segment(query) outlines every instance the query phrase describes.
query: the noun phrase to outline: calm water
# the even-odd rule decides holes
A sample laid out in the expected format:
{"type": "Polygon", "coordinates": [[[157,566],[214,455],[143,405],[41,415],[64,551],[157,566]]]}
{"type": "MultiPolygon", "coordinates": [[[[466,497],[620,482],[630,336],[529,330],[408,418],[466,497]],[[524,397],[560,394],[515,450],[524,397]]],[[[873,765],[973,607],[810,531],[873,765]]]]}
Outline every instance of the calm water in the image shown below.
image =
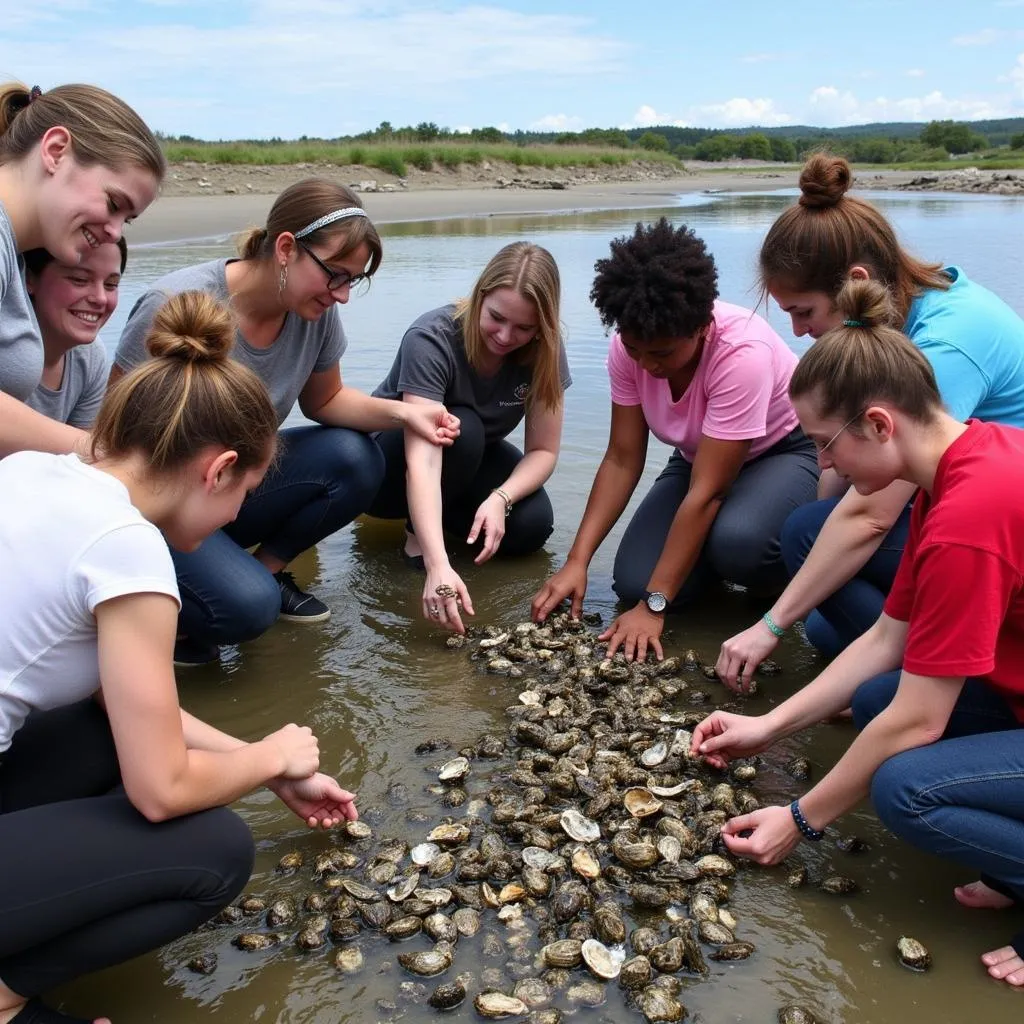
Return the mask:
{"type": "MultiPolygon", "coordinates": [[[[462,654],[449,652],[418,616],[421,578],[407,572],[398,558],[400,526],[364,521],[330,539],[296,563],[296,572],[335,610],[331,621],[315,628],[281,624],[259,640],[228,653],[217,668],[195,670],[181,677],[182,700],[190,710],[236,735],[255,739],[290,719],[311,724],[320,735],[324,767],[359,792],[362,811],[383,807],[375,832],[419,841],[429,826],[410,824],[383,800],[388,785],[403,781],[415,795],[411,805],[439,817],[442,810],[423,788],[432,778],[412,749],[426,735],[447,734],[458,748],[506,725],[501,709],[515,702],[516,683],[479,675],[462,654]]],[[[1017,1021],[1023,1006],[1018,996],[986,978],[976,959],[1022,927],[1014,912],[970,912],[953,903],[950,886],[969,877],[889,838],[868,809],[848,816],[841,828],[869,840],[870,850],[854,858],[829,845],[797,852],[817,873],[829,866],[860,881],[863,892],[848,898],[785,888],[782,870],[744,872],[731,900],[739,937],[756,943],[758,954],[745,964],[713,966],[709,980],[687,987],[681,996],[695,1019],[709,1023],[774,1021],[776,1006],[799,998],[833,1024],[887,1024],[894,1021],[1017,1021]],[[924,976],[897,966],[891,949],[900,934],[912,934],[931,948],[936,965],[924,976]]],[[[570,545],[607,433],[606,339],[587,298],[594,260],[606,254],[609,239],[663,213],[696,229],[717,257],[723,299],[752,305],[755,256],[763,231],[793,197],[775,194],[694,198],[667,209],[552,216],[481,218],[386,227],[385,265],[367,293],[353,299],[343,313],[350,346],[342,362],[345,382],[369,390],[384,377],[404,328],[420,313],[466,292],[489,257],[506,242],[526,237],[551,249],[563,273],[565,325],[574,384],[568,393],[562,457],[550,485],[557,525],[544,553],[517,563],[456,564],[472,590],[479,623],[525,620],[531,596],[570,545]]],[[[69,1007],[126,1022],[281,1021],[290,1024],[328,1024],[383,1019],[375,1001],[395,997],[401,969],[376,973],[380,960],[394,961],[379,937],[365,941],[369,969],[342,982],[327,952],[241,955],[229,945],[232,929],[188,938],[163,951],[78,983],[66,991],[69,1007]],[[221,960],[217,973],[201,979],[183,969],[190,956],[215,942],[221,960]]],[[[1024,287],[1019,268],[1024,238],[1024,200],[882,193],[876,197],[911,248],[924,257],[957,264],[1024,314],[1024,287]]],[[[330,841],[308,833],[265,792],[239,804],[258,840],[258,860],[250,891],[266,894],[302,885],[276,879],[272,867],[285,850],[301,848],[309,859],[330,841]]],[[[723,639],[751,622],[764,608],[739,594],[722,594],[673,624],[668,647],[696,647],[711,659],[723,639]]],[[[132,249],[119,312],[104,335],[111,347],[134,299],[151,280],[170,269],[230,252],[226,240],[208,243],[132,249]]],[[[593,562],[587,606],[608,615],[614,607],[609,581],[614,545],[634,505],[670,453],[653,440],[647,474],[623,520],[593,562]]],[[[780,659],[787,670],[749,704],[761,710],[807,681],[820,666],[796,638],[785,641],[780,659]]],[[[820,727],[790,743],[810,756],[821,776],[852,736],[848,726],[820,727]]],[[[607,1005],[575,1015],[581,1021],[635,1020],[611,985],[607,1005]]],[[[460,946],[455,971],[481,967],[480,953],[460,946]]],[[[405,1021],[431,1021],[434,1010],[403,1006],[405,1021]]],[[[767,779],[780,797],[794,792],[791,780],[767,779]]],[[[769,319],[789,339],[789,321],[773,309],[769,319]]],[[[468,1003],[452,1019],[477,1019],[468,1003]]]]}

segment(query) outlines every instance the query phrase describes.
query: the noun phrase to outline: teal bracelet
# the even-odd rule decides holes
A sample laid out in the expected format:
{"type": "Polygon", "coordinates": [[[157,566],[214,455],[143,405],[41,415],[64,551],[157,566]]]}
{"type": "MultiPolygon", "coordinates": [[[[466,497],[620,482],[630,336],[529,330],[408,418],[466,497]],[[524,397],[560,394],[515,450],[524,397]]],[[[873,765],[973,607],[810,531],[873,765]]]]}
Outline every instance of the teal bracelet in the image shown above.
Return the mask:
{"type": "Polygon", "coordinates": [[[769,611],[763,614],[762,620],[773,635],[777,638],[782,638],[786,633],[786,629],[783,628],[776,624],[769,611]]]}

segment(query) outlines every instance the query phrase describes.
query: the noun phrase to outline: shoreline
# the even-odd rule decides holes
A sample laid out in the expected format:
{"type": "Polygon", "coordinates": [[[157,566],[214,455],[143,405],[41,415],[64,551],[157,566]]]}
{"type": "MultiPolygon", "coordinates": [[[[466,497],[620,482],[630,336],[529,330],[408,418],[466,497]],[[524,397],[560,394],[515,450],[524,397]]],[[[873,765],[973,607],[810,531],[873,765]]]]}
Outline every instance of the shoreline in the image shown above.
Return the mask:
{"type": "MultiPolygon", "coordinates": [[[[126,235],[131,245],[156,245],[222,239],[265,222],[266,214],[278,192],[291,182],[314,173],[346,183],[376,184],[376,189],[358,190],[374,222],[381,225],[452,219],[555,214],[607,210],[639,209],[673,206],[680,195],[705,193],[763,192],[797,188],[800,167],[699,168],[682,175],[663,176],[647,168],[635,168],[636,179],[624,181],[621,172],[604,176],[589,171],[583,179],[532,169],[514,172],[518,177],[508,178],[479,174],[420,174],[403,185],[383,180],[384,176],[358,178],[349,169],[299,165],[271,168],[221,168],[223,181],[237,181],[239,177],[258,176],[258,184],[246,183],[244,190],[233,184],[188,188],[181,179],[181,166],[170,168],[176,178],[126,235]]],[[[920,172],[882,170],[857,174],[854,188],[873,190],[956,191],[962,192],[997,191],[975,188],[979,175],[966,182],[962,171],[931,175],[919,186],[920,172]]],[[[209,182],[213,168],[205,167],[196,180],[209,182]]]]}

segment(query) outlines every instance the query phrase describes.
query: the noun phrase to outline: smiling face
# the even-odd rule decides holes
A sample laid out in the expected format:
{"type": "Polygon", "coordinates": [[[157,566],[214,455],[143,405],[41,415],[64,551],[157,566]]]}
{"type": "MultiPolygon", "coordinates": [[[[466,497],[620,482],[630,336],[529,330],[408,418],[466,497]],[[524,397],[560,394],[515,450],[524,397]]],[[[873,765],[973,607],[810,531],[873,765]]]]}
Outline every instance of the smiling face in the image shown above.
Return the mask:
{"type": "Polygon", "coordinates": [[[347,304],[354,288],[362,280],[370,257],[370,249],[366,243],[361,243],[344,257],[335,258],[338,246],[330,242],[304,246],[293,241],[286,254],[287,279],[282,298],[287,309],[307,321],[316,321],[336,303],[347,304]],[[330,290],[328,271],[332,274],[345,275],[350,280],[330,290]]]}
{"type": "Polygon", "coordinates": [[[36,275],[28,274],[29,289],[42,335],[48,347],[67,349],[92,342],[116,308],[121,271],[121,256],[117,245],[107,243],[90,250],[78,265],[51,261],[36,275]]]}
{"type": "Polygon", "coordinates": [[[56,128],[48,131],[41,144],[41,157],[46,176],[41,189],[40,210],[41,247],[46,248],[56,260],[69,264],[79,263],[86,255],[105,243],[116,243],[126,226],[156,198],[158,183],[151,171],[135,165],[114,169],[99,164],[83,165],[75,158],[69,141],[61,141],[64,129],[56,128]]]}
{"type": "Polygon", "coordinates": [[[535,303],[511,288],[497,288],[484,295],[481,303],[479,325],[482,342],[489,356],[503,359],[533,341],[537,335],[539,327],[539,318],[535,303]]]}
{"type": "Polygon", "coordinates": [[[689,371],[699,359],[705,334],[707,328],[702,328],[691,336],[687,337],[657,339],[650,341],[641,340],[625,332],[620,332],[620,339],[626,353],[649,375],[658,379],[671,379],[682,373],[689,371]]]}

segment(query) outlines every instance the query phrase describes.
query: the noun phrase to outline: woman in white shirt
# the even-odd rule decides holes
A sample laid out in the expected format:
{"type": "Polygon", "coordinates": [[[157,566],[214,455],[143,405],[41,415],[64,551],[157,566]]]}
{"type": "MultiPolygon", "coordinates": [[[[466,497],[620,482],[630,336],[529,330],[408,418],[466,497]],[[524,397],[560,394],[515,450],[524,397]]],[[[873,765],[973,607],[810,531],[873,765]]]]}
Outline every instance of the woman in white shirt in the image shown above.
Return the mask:
{"type": "Polygon", "coordinates": [[[112,386],[95,424],[91,459],[26,451],[0,461],[0,492],[19,496],[0,517],[0,616],[5,639],[0,648],[0,1011],[0,1024],[54,1024],[71,1019],[40,1004],[38,994],[81,974],[132,958],[197,927],[236,897],[252,871],[253,845],[248,829],[225,805],[264,784],[312,828],[355,817],[354,796],[318,771],[318,744],[310,729],[291,724],[254,743],[241,742],[192,717],[179,707],[172,658],[180,599],[167,541],[186,551],[235,517],[246,493],[259,483],[274,457],[277,417],[265,387],[252,372],[228,358],[235,332],[229,313],[205,293],[178,294],[157,314],[148,340],[152,358],[112,386]]]}

